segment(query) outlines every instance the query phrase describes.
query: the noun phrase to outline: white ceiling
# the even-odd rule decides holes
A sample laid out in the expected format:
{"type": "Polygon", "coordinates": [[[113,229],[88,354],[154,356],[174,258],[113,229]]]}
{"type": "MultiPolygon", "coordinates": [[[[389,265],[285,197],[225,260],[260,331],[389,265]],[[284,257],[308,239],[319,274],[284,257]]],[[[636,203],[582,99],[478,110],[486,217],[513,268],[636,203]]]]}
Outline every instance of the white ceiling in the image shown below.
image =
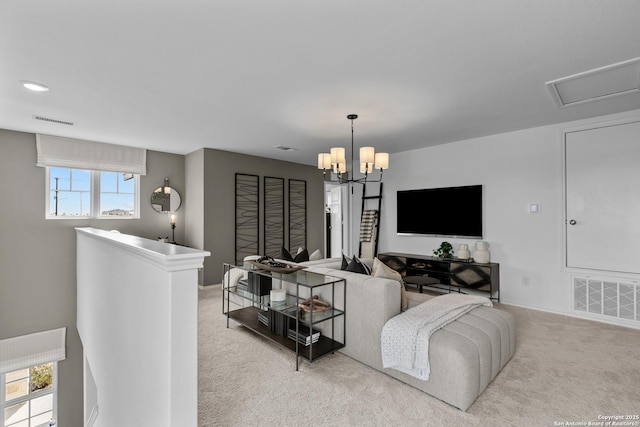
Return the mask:
{"type": "Polygon", "coordinates": [[[640,94],[632,94],[559,110],[545,86],[545,82],[640,56],[640,0],[563,0],[341,0],[1,0],[0,5],[0,128],[79,138],[185,154],[206,146],[315,165],[317,153],[333,145],[350,145],[350,125],[345,115],[356,112],[355,145],[374,145],[377,150],[395,152],[481,136],[640,108],[640,94]],[[39,81],[52,89],[45,93],[29,92],[20,85],[21,80],[39,81]],[[34,120],[34,115],[76,123],[72,126],[34,120]],[[293,153],[275,150],[276,144],[297,148],[293,153]]]}

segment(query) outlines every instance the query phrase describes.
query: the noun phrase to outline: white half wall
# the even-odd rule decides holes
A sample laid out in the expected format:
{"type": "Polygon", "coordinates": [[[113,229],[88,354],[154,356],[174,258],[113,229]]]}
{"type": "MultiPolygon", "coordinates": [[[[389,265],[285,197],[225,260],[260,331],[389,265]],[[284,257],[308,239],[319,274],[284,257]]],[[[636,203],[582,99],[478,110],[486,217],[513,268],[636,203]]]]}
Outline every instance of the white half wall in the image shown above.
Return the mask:
{"type": "Polygon", "coordinates": [[[84,400],[85,425],[104,426],[197,426],[197,319],[198,283],[197,270],[202,267],[207,252],[117,233],[90,228],[77,228],[77,327],[83,344],[85,361],[84,400]]]}
{"type": "MultiPolygon", "coordinates": [[[[640,115],[640,109],[629,113],[524,130],[435,146],[392,155],[390,169],[385,171],[379,252],[401,252],[428,255],[444,240],[449,241],[457,249],[459,243],[468,243],[473,255],[476,240],[433,237],[399,236],[396,232],[396,191],[400,190],[482,184],[484,193],[484,240],[490,243],[491,260],[500,263],[501,283],[501,302],[579,316],[573,310],[571,274],[577,272],[564,267],[564,165],[562,132],[568,128],[640,115]],[[530,203],[538,203],[542,209],[536,214],[528,213],[530,203]]],[[[359,225],[359,206],[354,215],[359,225]]],[[[446,209],[446,206],[434,206],[433,209],[446,209]]],[[[351,238],[357,242],[355,231],[351,238]]],[[[355,199],[360,200],[356,192],[355,199]]]]}

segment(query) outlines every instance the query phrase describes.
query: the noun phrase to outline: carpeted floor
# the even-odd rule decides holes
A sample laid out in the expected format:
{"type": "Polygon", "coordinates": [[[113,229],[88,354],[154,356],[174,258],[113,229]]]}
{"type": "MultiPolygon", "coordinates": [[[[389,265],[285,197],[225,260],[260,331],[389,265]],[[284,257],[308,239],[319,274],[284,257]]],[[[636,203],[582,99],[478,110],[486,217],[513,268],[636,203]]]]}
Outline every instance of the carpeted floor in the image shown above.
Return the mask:
{"type": "MultiPolygon", "coordinates": [[[[201,290],[199,301],[199,426],[522,426],[555,426],[570,422],[585,423],[602,421],[605,416],[636,416],[640,414],[640,331],[632,329],[505,305],[496,306],[515,315],[517,324],[517,348],[513,358],[465,413],[339,353],[325,357],[311,364],[301,360],[300,370],[295,372],[295,355],[231,321],[228,330],[222,308],[220,286],[201,290]]],[[[631,421],[640,427],[640,420],[631,421]]]]}

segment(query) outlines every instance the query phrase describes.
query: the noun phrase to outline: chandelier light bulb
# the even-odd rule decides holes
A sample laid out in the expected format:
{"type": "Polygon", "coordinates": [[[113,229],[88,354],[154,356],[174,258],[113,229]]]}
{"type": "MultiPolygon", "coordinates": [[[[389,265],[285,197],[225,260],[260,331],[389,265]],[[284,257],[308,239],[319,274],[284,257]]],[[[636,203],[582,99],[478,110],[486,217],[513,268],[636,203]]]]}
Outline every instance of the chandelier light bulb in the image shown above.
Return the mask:
{"type": "Polygon", "coordinates": [[[318,169],[322,169],[324,170],[331,169],[331,157],[330,153],[319,153],[318,156],[318,169]]]}
{"type": "Polygon", "coordinates": [[[372,173],[373,171],[373,163],[360,163],[360,173],[372,173]]]}
{"type": "Polygon", "coordinates": [[[375,168],[378,169],[388,169],[389,167],[389,153],[376,153],[375,156],[375,168]]]}
{"type": "Polygon", "coordinates": [[[334,164],[342,163],[346,163],[346,161],[345,148],[341,147],[333,147],[330,151],[331,159],[331,163],[334,164]]]}
{"type": "Polygon", "coordinates": [[[361,147],[359,151],[360,155],[360,163],[365,163],[370,164],[374,163],[374,158],[375,152],[374,147],[361,147]]]}

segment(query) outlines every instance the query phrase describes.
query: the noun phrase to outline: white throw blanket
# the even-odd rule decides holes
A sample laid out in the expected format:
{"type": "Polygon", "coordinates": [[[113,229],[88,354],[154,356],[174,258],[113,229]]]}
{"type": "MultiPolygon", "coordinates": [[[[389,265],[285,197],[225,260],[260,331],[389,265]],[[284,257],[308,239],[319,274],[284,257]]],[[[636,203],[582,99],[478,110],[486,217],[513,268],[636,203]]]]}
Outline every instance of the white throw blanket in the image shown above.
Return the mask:
{"type": "Polygon", "coordinates": [[[488,298],[461,294],[449,294],[433,298],[388,320],[382,329],[381,340],[382,359],[384,368],[393,368],[427,382],[430,374],[429,357],[429,342],[431,334],[478,306],[492,306],[492,302],[488,298]]]}

